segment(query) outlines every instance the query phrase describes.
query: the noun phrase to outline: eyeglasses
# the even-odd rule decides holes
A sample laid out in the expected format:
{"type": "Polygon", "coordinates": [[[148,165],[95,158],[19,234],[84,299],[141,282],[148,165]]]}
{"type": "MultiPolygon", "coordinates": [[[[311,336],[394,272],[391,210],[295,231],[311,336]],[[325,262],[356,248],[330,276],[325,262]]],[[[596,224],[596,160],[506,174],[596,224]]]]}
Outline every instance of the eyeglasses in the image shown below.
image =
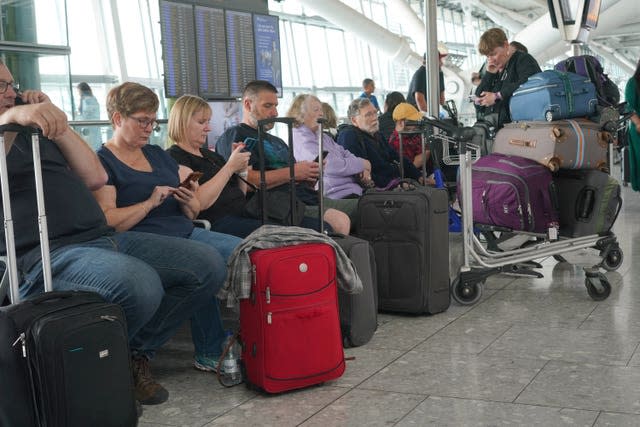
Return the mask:
{"type": "Polygon", "coordinates": [[[156,119],[146,119],[130,116],[128,117],[136,121],[141,129],[147,129],[151,124],[151,129],[155,131],[159,128],[159,125],[156,119]]]}
{"type": "Polygon", "coordinates": [[[18,84],[12,81],[10,82],[4,81],[0,81],[0,94],[5,94],[9,87],[13,87],[14,92],[18,92],[19,90],[18,84]]]}
{"type": "Polygon", "coordinates": [[[362,115],[367,119],[370,119],[378,115],[376,111],[370,111],[362,115]]]}

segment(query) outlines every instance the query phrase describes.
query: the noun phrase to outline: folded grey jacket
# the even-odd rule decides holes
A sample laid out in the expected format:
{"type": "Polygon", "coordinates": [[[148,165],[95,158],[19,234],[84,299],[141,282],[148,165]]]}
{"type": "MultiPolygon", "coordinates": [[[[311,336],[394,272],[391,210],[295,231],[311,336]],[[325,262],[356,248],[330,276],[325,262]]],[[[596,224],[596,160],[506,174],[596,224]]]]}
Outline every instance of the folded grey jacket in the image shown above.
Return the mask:
{"type": "Polygon", "coordinates": [[[227,300],[227,307],[235,307],[241,299],[250,297],[252,282],[251,265],[249,254],[252,250],[274,248],[285,246],[309,243],[325,243],[330,245],[334,248],[336,255],[337,277],[338,286],[348,293],[361,293],[363,288],[361,281],[352,262],[340,246],[327,235],[305,228],[289,226],[263,225],[248,236],[237,246],[229,258],[227,265],[228,272],[226,280],[218,294],[218,298],[227,300]]]}

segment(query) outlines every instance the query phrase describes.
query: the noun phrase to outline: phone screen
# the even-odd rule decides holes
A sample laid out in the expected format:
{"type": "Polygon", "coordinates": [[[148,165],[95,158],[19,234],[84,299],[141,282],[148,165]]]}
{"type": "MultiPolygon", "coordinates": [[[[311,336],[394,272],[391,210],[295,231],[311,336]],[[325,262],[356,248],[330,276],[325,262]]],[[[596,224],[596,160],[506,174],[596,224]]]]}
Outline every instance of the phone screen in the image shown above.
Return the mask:
{"type": "Polygon", "coordinates": [[[258,141],[256,138],[248,137],[244,140],[245,147],[244,150],[250,152],[254,150],[258,141]]]}

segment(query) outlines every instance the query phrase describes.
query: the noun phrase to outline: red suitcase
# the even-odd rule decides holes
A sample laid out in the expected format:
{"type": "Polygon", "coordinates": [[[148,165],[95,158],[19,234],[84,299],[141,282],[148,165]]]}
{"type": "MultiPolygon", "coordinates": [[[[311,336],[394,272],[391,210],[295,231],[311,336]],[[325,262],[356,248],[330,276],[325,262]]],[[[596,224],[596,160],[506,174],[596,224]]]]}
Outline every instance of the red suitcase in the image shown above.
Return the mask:
{"type": "Polygon", "coordinates": [[[275,393],[309,386],[338,378],[343,374],[345,367],[337,299],[335,254],[332,246],[321,243],[313,243],[272,249],[256,250],[250,254],[253,276],[251,297],[240,301],[240,327],[243,345],[242,360],[245,368],[247,381],[271,393],[275,393]]]}

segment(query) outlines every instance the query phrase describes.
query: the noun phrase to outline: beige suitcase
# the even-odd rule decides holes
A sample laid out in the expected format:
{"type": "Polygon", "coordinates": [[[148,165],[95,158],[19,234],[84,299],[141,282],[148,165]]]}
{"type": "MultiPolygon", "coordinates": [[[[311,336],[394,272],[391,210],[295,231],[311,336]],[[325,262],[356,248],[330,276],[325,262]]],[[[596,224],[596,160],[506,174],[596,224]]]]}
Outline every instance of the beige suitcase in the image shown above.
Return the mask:
{"type": "Polygon", "coordinates": [[[607,155],[607,146],[612,140],[611,134],[602,130],[600,125],[585,119],[563,120],[549,122],[537,121],[508,123],[497,133],[492,151],[497,153],[520,156],[534,160],[548,167],[553,173],[559,169],[591,169],[608,170],[607,155]]]}

